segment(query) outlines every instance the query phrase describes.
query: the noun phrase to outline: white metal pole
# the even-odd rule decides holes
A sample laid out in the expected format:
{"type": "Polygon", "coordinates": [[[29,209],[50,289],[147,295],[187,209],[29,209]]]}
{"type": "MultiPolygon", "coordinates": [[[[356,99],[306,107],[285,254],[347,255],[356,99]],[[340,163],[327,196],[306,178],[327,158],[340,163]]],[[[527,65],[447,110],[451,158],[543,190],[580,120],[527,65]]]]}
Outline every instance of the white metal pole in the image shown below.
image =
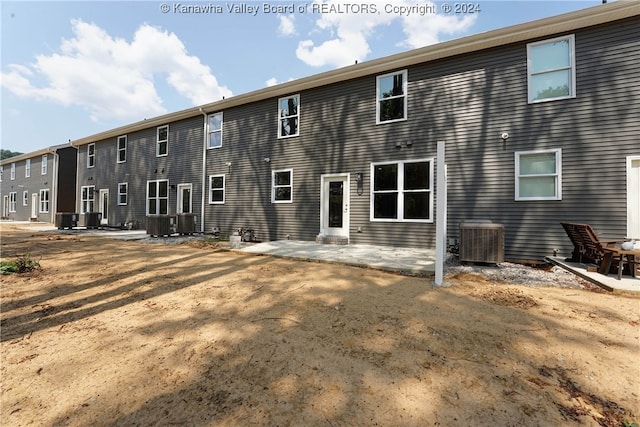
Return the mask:
{"type": "Polygon", "coordinates": [[[446,189],[445,147],[445,141],[437,141],[436,197],[436,240],[435,281],[435,285],[440,287],[443,283],[444,264],[446,255],[446,200],[447,196],[446,189]]]}

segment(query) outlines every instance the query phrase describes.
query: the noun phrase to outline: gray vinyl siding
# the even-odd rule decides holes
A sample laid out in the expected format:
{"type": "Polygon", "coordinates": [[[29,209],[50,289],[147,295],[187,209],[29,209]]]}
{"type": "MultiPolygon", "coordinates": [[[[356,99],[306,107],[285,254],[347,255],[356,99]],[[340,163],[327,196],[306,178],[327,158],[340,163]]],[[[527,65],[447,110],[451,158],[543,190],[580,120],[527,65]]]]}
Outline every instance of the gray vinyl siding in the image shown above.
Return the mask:
{"type": "Polygon", "coordinates": [[[626,156],[640,154],[640,143],[637,138],[640,130],[640,67],[634,59],[640,50],[640,30],[637,19],[575,32],[577,98],[534,104],[526,104],[526,48],[524,44],[502,49],[499,56],[486,53],[474,57],[475,69],[497,76],[493,80],[480,81],[476,88],[486,103],[474,102],[475,114],[465,114],[464,121],[454,114],[456,135],[448,141],[447,152],[448,174],[448,237],[457,237],[460,222],[470,219],[488,219],[505,224],[505,250],[507,259],[539,261],[557,249],[561,256],[569,256],[573,247],[560,225],[561,221],[587,222],[605,237],[624,238],[626,231],[626,156]],[[562,201],[515,201],[515,169],[514,152],[562,148],[562,201]],[[511,134],[505,145],[498,137],[504,129],[511,134]]]}
{"type": "Polygon", "coordinates": [[[370,222],[370,163],[436,158],[436,141],[445,139],[448,170],[448,236],[457,239],[460,222],[472,219],[488,219],[505,225],[505,254],[507,259],[538,261],[557,250],[562,255],[569,255],[572,249],[559,221],[587,222],[606,235],[623,237],[626,230],[626,156],[640,154],[639,65],[634,59],[640,49],[637,18],[574,32],[576,61],[576,98],[533,104],[527,102],[527,43],[519,43],[417,65],[408,69],[408,120],[376,125],[376,74],[300,92],[300,136],[277,139],[277,98],[224,110],[223,148],[207,150],[207,176],[225,174],[225,205],[212,205],[206,200],[206,231],[219,226],[224,234],[237,227],[253,227],[261,240],[290,239],[313,240],[320,230],[320,176],[331,173],[350,173],[350,242],[382,245],[434,247],[434,223],[370,222]],[[515,201],[515,151],[562,149],[562,199],[555,201],[515,201]],[[293,169],[293,204],[271,204],[271,170],[293,169]],[[363,193],[356,193],[355,173],[363,172],[363,193]],[[511,135],[505,144],[499,137],[504,130],[511,135]]]}
{"type": "MultiPolygon", "coordinates": [[[[94,185],[96,190],[109,189],[109,202],[108,225],[121,227],[130,221],[143,229],[146,224],[146,207],[147,181],[168,179],[170,186],[186,183],[192,183],[192,211],[198,215],[198,225],[200,220],[202,189],[203,116],[195,117],[169,124],[168,156],[156,157],[156,127],[150,128],[127,134],[127,143],[126,162],[117,163],[117,137],[95,142],[95,167],[87,169],[87,156],[88,144],[79,147],[78,160],[77,211],[81,212],[81,187],[94,185]],[[118,205],[118,183],[128,183],[127,205],[118,205]]],[[[169,187],[168,214],[175,214],[177,207],[177,189],[169,187]]],[[[95,201],[95,211],[99,210],[98,192],[95,201]]]]}
{"type": "Polygon", "coordinates": [[[51,222],[55,215],[55,205],[54,201],[56,196],[54,175],[55,167],[55,159],[53,154],[49,153],[47,156],[47,170],[45,175],[41,174],[42,162],[42,154],[30,157],[31,163],[30,176],[25,178],[26,158],[21,157],[20,160],[7,159],[2,161],[3,171],[3,177],[1,185],[0,200],[7,196],[12,192],[16,192],[16,208],[15,212],[7,212],[6,219],[18,221],[25,221],[34,220],[44,222],[51,222]],[[49,208],[48,212],[40,212],[40,190],[49,189],[49,208]],[[36,208],[37,215],[33,218],[31,217],[32,209],[32,194],[38,194],[38,205],[36,208]],[[15,163],[15,180],[10,180],[11,163],[15,163]],[[27,206],[23,206],[23,192],[28,191],[28,201],[27,206]]]}

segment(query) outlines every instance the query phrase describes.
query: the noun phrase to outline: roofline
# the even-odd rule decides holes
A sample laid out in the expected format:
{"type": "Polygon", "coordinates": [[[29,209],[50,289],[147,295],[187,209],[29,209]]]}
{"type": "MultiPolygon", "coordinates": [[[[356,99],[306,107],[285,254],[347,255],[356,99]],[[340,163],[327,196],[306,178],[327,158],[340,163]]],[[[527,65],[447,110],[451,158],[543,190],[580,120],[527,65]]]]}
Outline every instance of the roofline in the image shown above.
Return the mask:
{"type": "MultiPolygon", "coordinates": [[[[7,158],[0,161],[0,165],[4,165],[13,163],[24,160],[41,156],[45,154],[53,154],[60,148],[65,148],[61,146],[57,146],[55,147],[49,147],[28,153],[21,154],[17,156],[7,158]]],[[[64,145],[67,147],[70,147],[69,143],[64,145]]]]}
{"type": "Polygon", "coordinates": [[[79,146],[141,130],[209,113],[221,111],[233,107],[302,91],[369,75],[382,73],[426,62],[548,36],[640,15],[640,9],[636,0],[619,0],[614,2],[595,6],[563,14],[472,35],[352,65],[287,82],[191,108],[144,120],[71,141],[72,146],[79,146]]]}

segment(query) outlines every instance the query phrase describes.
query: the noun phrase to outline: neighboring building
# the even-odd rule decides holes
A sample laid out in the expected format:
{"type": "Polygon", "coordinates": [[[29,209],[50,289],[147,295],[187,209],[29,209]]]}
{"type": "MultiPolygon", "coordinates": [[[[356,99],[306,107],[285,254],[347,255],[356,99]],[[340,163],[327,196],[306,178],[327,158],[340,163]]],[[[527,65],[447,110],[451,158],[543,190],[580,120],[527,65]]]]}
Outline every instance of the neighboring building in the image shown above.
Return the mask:
{"type": "Polygon", "coordinates": [[[448,237],[456,239],[461,222],[480,218],[504,224],[507,260],[539,260],[557,250],[567,256],[573,249],[559,222],[565,220],[591,223],[597,230],[610,235],[640,237],[640,60],[640,9],[636,2],[618,2],[479,34],[335,70],[133,124],[74,141],[78,154],[78,212],[102,211],[108,224],[144,223],[146,214],[198,212],[200,231],[222,230],[223,235],[238,227],[253,228],[259,240],[292,239],[416,247],[435,245],[436,141],[445,140],[448,181],[448,237]]]}
{"type": "Polygon", "coordinates": [[[68,144],[64,144],[13,157],[0,161],[0,196],[2,200],[2,218],[20,221],[33,221],[54,222],[56,212],[74,212],[76,190],[75,185],[76,163],[76,149],[68,144]]]}

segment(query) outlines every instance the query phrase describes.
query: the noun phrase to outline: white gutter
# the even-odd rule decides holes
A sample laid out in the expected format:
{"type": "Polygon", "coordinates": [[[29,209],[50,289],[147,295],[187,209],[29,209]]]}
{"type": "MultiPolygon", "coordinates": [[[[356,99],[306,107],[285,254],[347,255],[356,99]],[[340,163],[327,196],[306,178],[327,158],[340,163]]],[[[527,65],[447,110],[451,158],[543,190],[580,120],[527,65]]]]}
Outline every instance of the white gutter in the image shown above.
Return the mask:
{"type": "Polygon", "coordinates": [[[206,179],[206,165],[207,143],[207,115],[200,106],[199,110],[203,117],[203,144],[202,167],[202,179],[201,208],[201,219],[200,232],[204,234],[205,230],[204,217],[205,219],[205,195],[207,186],[206,179]]]}
{"type": "Polygon", "coordinates": [[[59,161],[59,155],[56,148],[53,152],[53,159],[54,163],[53,168],[52,191],[50,192],[52,200],[50,200],[50,222],[55,223],[55,215],[57,212],[58,183],[59,161]]]}

